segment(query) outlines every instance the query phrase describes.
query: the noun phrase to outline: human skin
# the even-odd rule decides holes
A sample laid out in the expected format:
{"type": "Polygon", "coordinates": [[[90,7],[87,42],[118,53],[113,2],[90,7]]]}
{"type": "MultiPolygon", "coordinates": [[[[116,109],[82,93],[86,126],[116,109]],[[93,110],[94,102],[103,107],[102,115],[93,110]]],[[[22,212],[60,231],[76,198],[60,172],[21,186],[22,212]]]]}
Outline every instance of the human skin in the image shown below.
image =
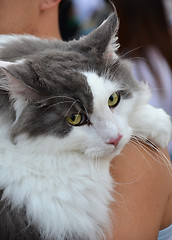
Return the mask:
{"type": "MultiPolygon", "coordinates": [[[[112,227],[112,238],[107,237],[108,240],[146,240],[153,240],[157,239],[158,231],[170,225],[172,222],[171,214],[172,210],[172,198],[171,194],[172,184],[171,174],[168,167],[171,163],[165,164],[160,153],[153,151],[145,145],[139,145],[136,143],[129,143],[124,149],[121,154],[114,159],[111,164],[111,174],[115,181],[118,183],[113,194],[115,200],[117,201],[111,204],[112,227]]],[[[58,24],[58,7],[61,0],[0,0],[0,34],[9,34],[13,33],[18,34],[30,34],[41,37],[61,39],[58,24]]],[[[165,156],[167,157],[169,162],[168,152],[164,151],[165,156]]]]}
{"type": "Polygon", "coordinates": [[[134,142],[135,143],[129,143],[124,149],[120,155],[113,159],[111,167],[111,174],[115,181],[118,183],[113,194],[115,202],[111,204],[112,226],[112,238],[108,238],[106,239],[119,240],[125,240],[123,239],[132,240],[157,240],[159,230],[168,227],[172,222],[172,196],[171,192],[172,188],[172,175],[171,162],[168,154],[166,150],[160,152],[152,149],[146,145],[134,142]]]}
{"type": "Polygon", "coordinates": [[[15,0],[17,1],[11,0],[0,0],[0,34],[30,34],[41,37],[53,38],[55,37],[60,39],[60,33],[58,25],[58,6],[61,0],[15,0]]]}

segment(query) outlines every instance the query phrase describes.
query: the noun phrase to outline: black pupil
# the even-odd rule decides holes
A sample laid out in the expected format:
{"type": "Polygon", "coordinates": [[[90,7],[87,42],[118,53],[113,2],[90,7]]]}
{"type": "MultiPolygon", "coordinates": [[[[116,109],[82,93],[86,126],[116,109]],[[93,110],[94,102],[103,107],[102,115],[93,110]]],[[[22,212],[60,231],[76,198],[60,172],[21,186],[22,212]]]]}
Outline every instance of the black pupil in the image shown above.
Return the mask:
{"type": "Polygon", "coordinates": [[[71,115],[71,120],[74,121],[75,121],[75,117],[76,119],[75,115],[71,115]]]}
{"type": "Polygon", "coordinates": [[[112,94],[109,98],[109,99],[112,103],[113,100],[113,98],[112,94]]]}

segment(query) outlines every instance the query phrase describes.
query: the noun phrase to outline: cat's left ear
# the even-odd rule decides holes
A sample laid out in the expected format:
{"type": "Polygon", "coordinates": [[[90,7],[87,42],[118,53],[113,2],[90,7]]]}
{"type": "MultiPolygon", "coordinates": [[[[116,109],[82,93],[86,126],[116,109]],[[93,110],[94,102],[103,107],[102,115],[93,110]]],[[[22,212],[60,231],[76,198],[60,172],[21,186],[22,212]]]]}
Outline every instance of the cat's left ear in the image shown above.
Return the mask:
{"type": "Polygon", "coordinates": [[[82,46],[86,48],[86,47],[92,49],[92,51],[96,51],[96,54],[100,57],[110,58],[114,58],[116,55],[116,53],[115,53],[119,47],[119,45],[117,42],[117,35],[116,37],[119,27],[119,22],[116,10],[114,8],[114,13],[109,16],[98,28],[86,36],[80,39],[82,46]]]}

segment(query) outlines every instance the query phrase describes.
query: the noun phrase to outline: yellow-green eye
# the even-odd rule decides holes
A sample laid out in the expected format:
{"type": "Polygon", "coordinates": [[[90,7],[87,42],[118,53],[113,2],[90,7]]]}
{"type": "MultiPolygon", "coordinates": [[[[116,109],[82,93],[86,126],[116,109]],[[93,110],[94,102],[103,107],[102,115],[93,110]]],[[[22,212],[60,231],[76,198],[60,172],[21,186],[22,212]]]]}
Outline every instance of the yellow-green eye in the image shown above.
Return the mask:
{"type": "Polygon", "coordinates": [[[79,126],[85,124],[87,122],[87,118],[85,114],[79,113],[81,114],[71,114],[71,115],[67,117],[67,122],[72,125],[75,126],[79,126]]]}
{"type": "Polygon", "coordinates": [[[116,92],[114,93],[109,97],[108,102],[108,106],[111,107],[116,107],[118,104],[120,100],[120,96],[119,92],[116,92]]]}

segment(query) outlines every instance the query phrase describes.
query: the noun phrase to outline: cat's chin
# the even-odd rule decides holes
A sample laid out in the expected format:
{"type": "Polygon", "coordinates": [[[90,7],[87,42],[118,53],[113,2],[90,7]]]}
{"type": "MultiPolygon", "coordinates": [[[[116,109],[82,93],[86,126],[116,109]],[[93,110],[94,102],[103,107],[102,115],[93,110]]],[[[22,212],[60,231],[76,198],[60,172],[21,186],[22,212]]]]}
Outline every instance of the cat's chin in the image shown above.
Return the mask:
{"type": "Polygon", "coordinates": [[[115,156],[119,155],[122,150],[123,149],[125,145],[128,141],[120,141],[122,142],[117,145],[118,146],[111,145],[107,145],[107,146],[103,148],[99,147],[90,148],[84,152],[86,153],[82,154],[89,159],[97,160],[101,159],[111,161],[115,156]]]}
{"type": "Polygon", "coordinates": [[[121,139],[117,146],[112,146],[114,145],[110,146],[111,148],[111,152],[108,153],[108,156],[110,159],[111,160],[115,157],[120,154],[125,145],[129,142],[129,138],[124,138],[126,137],[121,138],[121,139]]]}

